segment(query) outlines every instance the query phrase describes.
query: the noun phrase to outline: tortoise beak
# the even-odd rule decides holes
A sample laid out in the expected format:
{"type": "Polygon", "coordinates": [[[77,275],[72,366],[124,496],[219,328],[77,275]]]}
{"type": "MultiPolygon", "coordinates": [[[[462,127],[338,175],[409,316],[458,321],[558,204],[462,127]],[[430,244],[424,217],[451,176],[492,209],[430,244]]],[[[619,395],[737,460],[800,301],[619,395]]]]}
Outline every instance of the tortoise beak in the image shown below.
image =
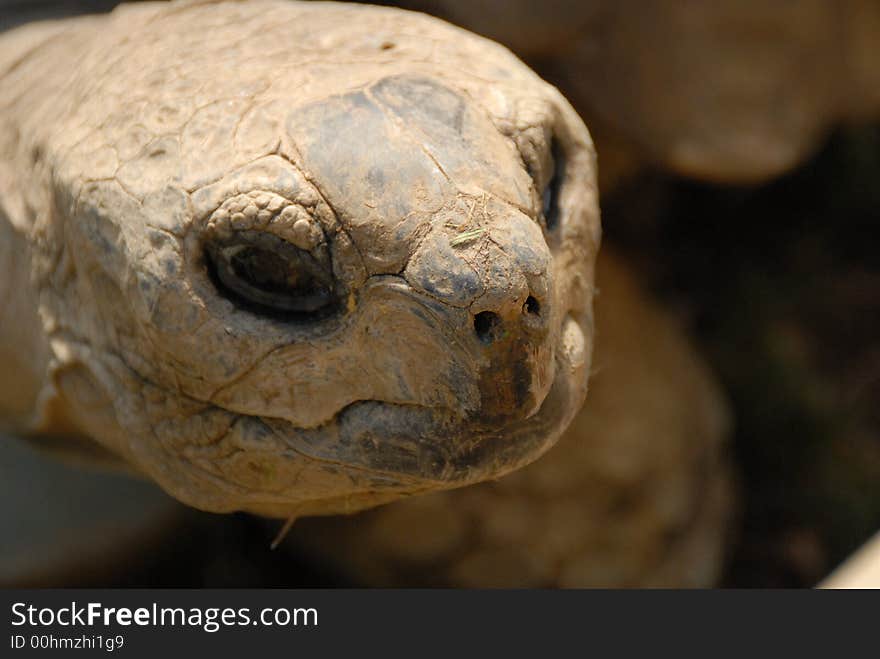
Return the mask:
{"type": "Polygon", "coordinates": [[[466,311],[463,321],[459,315],[455,343],[469,348],[480,401],[465,406],[474,412],[472,418],[480,428],[489,429],[527,418],[537,411],[547,394],[554,378],[554,355],[556,339],[561,320],[553,298],[555,290],[551,269],[552,257],[539,226],[522,212],[498,203],[489,221],[467,231],[450,230],[447,225],[435,226],[411,259],[403,275],[413,289],[456,311],[466,311]]]}

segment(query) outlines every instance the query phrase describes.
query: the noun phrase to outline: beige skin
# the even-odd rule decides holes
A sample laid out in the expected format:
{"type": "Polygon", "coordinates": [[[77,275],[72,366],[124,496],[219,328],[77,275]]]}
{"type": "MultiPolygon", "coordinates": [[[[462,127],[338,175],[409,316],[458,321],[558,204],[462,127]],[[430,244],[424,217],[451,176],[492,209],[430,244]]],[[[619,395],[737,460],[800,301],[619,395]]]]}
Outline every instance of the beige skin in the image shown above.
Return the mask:
{"type": "Polygon", "coordinates": [[[99,446],[148,475],[179,500],[206,510],[285,516],[353,511],[406,495],[468,484],[502,475],[535,459],[555,442],[584,399],[592,342],[593,261],[600,240],[594,153],[588,132],[566,101],[505,49],[433,19],[393,9],[268,1],[194,2],[123,7],[112,15],[24,27],[0,39],[0,222],[4,304],[0,318],[0,415],[15,433],[59,439],[56,446],[99,446]]]}

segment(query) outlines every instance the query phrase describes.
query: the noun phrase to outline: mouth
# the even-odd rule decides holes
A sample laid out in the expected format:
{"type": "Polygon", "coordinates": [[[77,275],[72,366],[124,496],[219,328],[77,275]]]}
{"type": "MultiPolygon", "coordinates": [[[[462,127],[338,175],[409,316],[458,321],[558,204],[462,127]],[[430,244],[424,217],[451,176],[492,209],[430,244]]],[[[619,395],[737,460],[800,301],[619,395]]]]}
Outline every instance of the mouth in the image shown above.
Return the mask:
{"type": "Polygon", "coordinates": [[[332,420],[313,428],[300,428],[282,419],[262,417],[245,417],[296,455],[341,470],[349,470],[367,478],[369,492],[379,489],[410,489],[414,487],[440,489],[460,486],[503,475],[535,459],[554,443],[570,420],[571,399],[583,391],[579,370],[573,371],[570,363],[559,364],[552,384],[545,398],[533,414],[505,425],[488,425],[480,416],[464,417],[445,409],[372,400],[354,402],[341,409],[332,420]]]}
{"type": "Polygon", "coordinates": [[[518,407],[519,413],[503,417],[493,405],[468,412],[447,407],[368,399],[347,403],[319,425],[304,427],[280,417],[236,411],[212,403],[213,412],[202,408],[203,418],[215,416],[225,419],[218,433],[183,445],[176,439],[176,448],[159,443],[137,443],[136,451],[143,454],[139,461],[145,470],[178,498],[195,507],[216,512],[244,511],[275,517],[353,512],[409,495],[459,487],[503,476],[537,459],[556,442],[577,411],[585,395],[591,343],[583,332],[589,325],[569,314],[557,331],[548,384],[542,399],[535,400],[533,409],[518,407]]]}

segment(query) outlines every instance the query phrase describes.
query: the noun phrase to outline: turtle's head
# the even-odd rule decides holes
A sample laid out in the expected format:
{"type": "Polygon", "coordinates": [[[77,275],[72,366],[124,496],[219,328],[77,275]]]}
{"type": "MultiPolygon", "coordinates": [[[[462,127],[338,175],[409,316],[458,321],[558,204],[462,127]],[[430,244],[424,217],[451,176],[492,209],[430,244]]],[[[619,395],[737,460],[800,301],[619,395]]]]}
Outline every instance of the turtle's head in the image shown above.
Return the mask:
{"type": "MultiPolygon", "coordinates": [[[[274,515],[351,511],[411,493],[466,484],[502,475],[534,459],[556,440],[583,401],[591,350],[592,262],[599,237],[592,147],[585,128],[564,100],[511,57],[491,51],[516,73],[491,86],[467,76],[447,77],[432,66],[362,67],[307,93],[284,92],[278,81],[240,102],[225,100],[196,111],[178,136],[156,138],[116,171],[115,180],[86,183],[77,198],[75,241],[95,298],[80,300],[86,313],[107,325],[95,328],[91,360],[104,363],[86,379],[112,381],[115,428],[91,430],[186,502],[211,510],[243,509],[274,515]]],[[[62,394],[75,409],[79,383],[62,394]]]]}

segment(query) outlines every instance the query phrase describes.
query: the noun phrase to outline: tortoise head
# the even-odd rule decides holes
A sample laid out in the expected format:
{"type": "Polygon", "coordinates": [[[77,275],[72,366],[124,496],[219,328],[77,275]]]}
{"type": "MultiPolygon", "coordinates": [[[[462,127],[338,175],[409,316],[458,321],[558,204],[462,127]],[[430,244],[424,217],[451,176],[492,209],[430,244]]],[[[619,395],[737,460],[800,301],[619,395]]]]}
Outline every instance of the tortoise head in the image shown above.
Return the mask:
{"type": "Polygon", "coordinates": [[[197,6],[127,29],[130,44],[150,33],[153,57],[134,51],[92,85],[91,93],[107,97],[109,86],[125,84],[129,98],[117,124],[95,122],[87,142],[113,147],[118,159],[110,178],[90,170],[96,164],[73,147],[56,155],[55,201],[73,274],[66,312],[77,330],[57,379],[58,407],[72,424],[123,455],[183,501],[208,510],[247,510],[272,515],[327,513],[361,508],[404,495],[495,478],[536,458],[557,439],[584,399],[591,348],[592,262],[599,237],[593,151],[586,129],[562,97],[500,47],[424,17],[387,10],[271,5],[275,13],[261,16],[255,2],[234,5],[256,22],[286,11],[321,21],[327,12],[352,11],[380,23],[349,27],[333,54],[316,54],[294,40],[270,57],[234,53],[241,66],[206,69],[202,61],[232,56],[185,31],[186,21],[228,5],[197,6]],[[392,40],[408,30],[430,34],[443,54],[424,61],[392,40]],[[182,117],[180,127],[156,132],[144,117],[182,117]],[[172,70],[156,66],[155,49],[179,64],[172,70]],[[96,395],[113,414],[94,414],[96,395]]]}

